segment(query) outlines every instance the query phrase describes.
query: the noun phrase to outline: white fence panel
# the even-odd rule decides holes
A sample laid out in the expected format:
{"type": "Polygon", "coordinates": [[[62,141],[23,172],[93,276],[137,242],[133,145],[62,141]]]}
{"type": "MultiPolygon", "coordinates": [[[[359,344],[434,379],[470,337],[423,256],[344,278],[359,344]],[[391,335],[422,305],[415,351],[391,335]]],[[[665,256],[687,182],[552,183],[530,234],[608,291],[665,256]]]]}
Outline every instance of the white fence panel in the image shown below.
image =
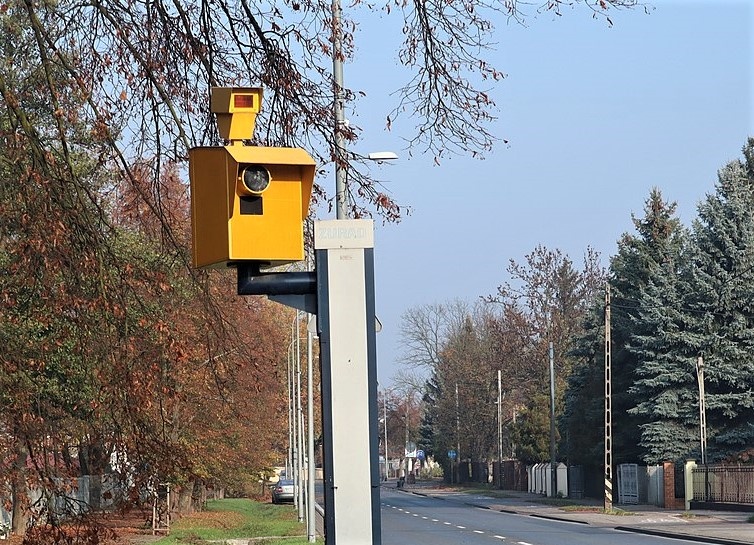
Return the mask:
{"type": "Polygon", "coordinates": [[[639,491],[638,468],[638,464],[620,464],[618,467],[618,504],[638,504],[639,500],[639,491]]]}

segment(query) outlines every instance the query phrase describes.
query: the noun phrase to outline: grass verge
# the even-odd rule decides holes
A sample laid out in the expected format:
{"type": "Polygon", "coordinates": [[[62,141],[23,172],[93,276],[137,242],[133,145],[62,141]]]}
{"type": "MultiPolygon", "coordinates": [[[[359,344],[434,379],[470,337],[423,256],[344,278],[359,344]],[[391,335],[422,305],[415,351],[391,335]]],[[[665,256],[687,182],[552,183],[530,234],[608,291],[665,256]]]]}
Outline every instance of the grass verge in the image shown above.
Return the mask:
{"type": "Polygon", "coordinates": [[[266,545],[274,543],[281,545],[304,545],[308,543],[306,535],[306,525],[297,521],[297,512],[289,505],[276,505],[258,502],[248,499],[225,499],[209,501],[205,510],[183,518],[172,525],[170,535],[156,541],[154,545],[201,545],[212,541],[222,543],[223,540],[254,538],[255,545],[266,545]]]}
{"type": "MultiPolygon", "coordinates": [[[[543,497],[531,500],[531,502],[556,507],[563,511],[572,512],[591,512],[622,516],[628,516],[633,515],[636,513],[619,509],[613,509],[609,511],[605,511],[604,507],[596,505],[586,505],[580,501],[562,497],[552,498],[543,497]]],[[[496,488],[491,485],[482,483],[467,483],[458,488],[458,491],[468,494],[480,494],[489,497],[501,499],[517,497],[496,488]]]]}
{"type": "Polygon", "coordinates": [[[457,491],[467,494],[481,494],[488,497],[503,499],[516,497],[502,490],[496,488],[491,485],[482,483],[466,483],[462,485],[450,486],[447,488],[457,488],[457,491]]]}
{"type": "Polygon", "coordinates": [[[616,508],[609,510],[605,510],[603,506],[593,505],[586,505],[576,500],[572,500],[564,498],[543,498],[535,501],[538,503],[557,507],[561,510],[567,512],[581,512],[585,513],[589,512],[620,516],[631,516],[636,513],[616,508]]]}

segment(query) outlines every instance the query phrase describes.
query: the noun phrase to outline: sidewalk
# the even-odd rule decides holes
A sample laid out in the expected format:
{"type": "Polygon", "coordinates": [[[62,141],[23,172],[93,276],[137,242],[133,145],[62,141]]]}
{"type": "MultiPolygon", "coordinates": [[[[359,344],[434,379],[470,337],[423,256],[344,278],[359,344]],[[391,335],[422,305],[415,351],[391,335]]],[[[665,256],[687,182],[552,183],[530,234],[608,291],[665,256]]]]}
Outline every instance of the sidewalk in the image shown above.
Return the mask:
{"type": "Polygon", "coordinates": [[[540,495],[523,492],[504,490],[486,492],[454,487],[445,487],[434,481],[422,481],[397,489],[394,480],[386,482],[383,486],[410,493],[432,497],[502,512],[560,520],[600,527],[608,527],[624,531],[669,537],[676,537],[706,543],[729,545],[754,544],[754,523],[747,522],[752,513],[699,510],[688,511],[668,510],[648,505],[631,505],[619,506],[626,514],[606,514],[601,511],[602,503],[587,499],[583,500],[584,510],[569,510],[541,503],[544,498],[540,495]]]}

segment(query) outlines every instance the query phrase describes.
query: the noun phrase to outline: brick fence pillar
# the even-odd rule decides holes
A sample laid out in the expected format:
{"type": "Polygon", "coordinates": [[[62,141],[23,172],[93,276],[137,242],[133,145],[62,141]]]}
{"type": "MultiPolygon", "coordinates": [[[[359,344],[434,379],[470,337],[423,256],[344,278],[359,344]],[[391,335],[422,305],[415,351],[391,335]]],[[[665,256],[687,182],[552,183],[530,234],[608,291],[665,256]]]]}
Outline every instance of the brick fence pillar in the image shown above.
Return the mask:
{"type": "Polygon", "coordinates": [[[674,462],[663,462],[663,489],[664,507],[667,509],[674,509],[676,505],[675,496],[675,483],[674,462]]]}

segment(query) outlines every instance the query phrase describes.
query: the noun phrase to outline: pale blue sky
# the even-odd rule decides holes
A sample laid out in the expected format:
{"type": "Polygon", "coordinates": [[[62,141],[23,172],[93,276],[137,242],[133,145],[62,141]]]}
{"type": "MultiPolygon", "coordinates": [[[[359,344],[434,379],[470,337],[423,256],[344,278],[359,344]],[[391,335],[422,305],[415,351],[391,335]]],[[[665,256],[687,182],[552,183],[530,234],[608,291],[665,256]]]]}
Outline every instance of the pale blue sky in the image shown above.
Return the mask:
{"type": "Polygon", "coordinates": [[[492,132],[511,143],[500,143],[484,161],[456,156],[434,166],[432,156],[407,155],[400,136],[410,129],[406,120],[388,133],[383,123],[396,98],[389,95],[408,78],[396,63],[397,19],[357,13],[356,58],[345,65],[346,86],[367,94],[347,116],[364,130],[358,152],[393,150],[402,157],[394,163],[374,170],[398,202],[414,209],[399,225],[376,225],[376,255],[377,311],[384,328],[378,336],[378,373],[381,386],[387,386],[398,368],[400,315],[409,307],[459,298],[469,301],[494,292],[507,278],[505,271],[509,259],[520,260],[539,244],[563,251],[578,263],[588,245],[601,252],[605,265],[621,233],[631,229],[631,213],[639,214],[651,187],[658,186],[666,197],[678,202],[681,219],[689,225],[699,199],[712,190],[718,168],[738,156],[747,136],[754,135],[753,51],[754,3],[742,0],[660,1],[647,14],[640,8],[612,13],[613,27],[592,18],[588,8],[566,9],[563,17],[546,14],[530,19],[526,28],[500,20],[495,28],[493,64],[508,76],[491,91],[499,110],[492,132]]]}

